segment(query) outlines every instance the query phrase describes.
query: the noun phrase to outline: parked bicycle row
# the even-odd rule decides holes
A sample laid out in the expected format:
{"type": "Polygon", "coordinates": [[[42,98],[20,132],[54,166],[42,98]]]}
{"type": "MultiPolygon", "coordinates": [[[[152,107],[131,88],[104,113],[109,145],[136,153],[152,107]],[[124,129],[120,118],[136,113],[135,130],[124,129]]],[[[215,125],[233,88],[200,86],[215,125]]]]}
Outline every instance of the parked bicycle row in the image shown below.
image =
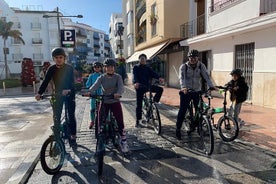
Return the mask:
{"type": "MultiPolygon", "coordinates": [[[[196,130],[204,146],[203,151],[208,155],[212,154],[214,147],[214,140],[213,129],[217,129],[221,138],[225,141],[233,141],[238,135],[239,130],[238,121],[238,117],[242,103],[246,98],[246,84],[243,79],[241,71],[237,69],[231,72],[233,79],[225,86],[216,86],[212,83],[204,65],[198,61],[198,51],[192,50],[189,54],[189,61],[181,65],[179,69],[180,89],[180,106],[177,118],[176,127],[176,137],[181,141],[183,132],[182,127],[184,121],[184,128],[188,136],[196,130]],[[221,90],[224,95],[223,108],[212,108],[211,103],[212,96],[210,90],[221,90]],[[230,114],[228,110],[226,101],[227,91],[230,91],[232,103],[230,109],[233,109],[234,115],[230,114]],[[201,91],[201,80],[204,79],[209,87],[209,91],[201,91]],[[216,124],[213,116],[216,113],[224,113],[216,124]],[[240,98],[239,90],[243,90],[243,98],[240,98]],[[208,104],[204,100],[204,96],[208,98],[208,104]]],[[[124,86],[122,78],[119,74],[115,73],[116,62],[112,59],[107,59],[103,64],[95,62],[93,68],[94,72],[90,75],[86,83],[86,90],[83,91],[83,96],[90,97],[90,118],[89,129],[95,128],[96,148],[96,156],[98,167],[98,175],[102,174],[105,149],[106,145],[111,141],[114,147],[119,149],[124,155],[130,152],[127,143],[122,109],[120,101],[124,90],[124,86]],[[104,67],[104,73],[100,73],[104,67]]],[[[66,150],[65,145],[68,140],[70,146],[74,149],[77,147],[76,138],[75,99],[75,94],[73,82],[73,71],[71,66],[65,63],[65,51],[61,48],[57,48],[52,51],[52,55],[56,64],[49,68],[36,96],[37,101],[41,99],[50,80],[53,80],[55,87],[55,93],[51,99],[51,104],[53,108],[53,115],[54,125],[52,129],[54,133],[44,143],[41,150],[41,164],[46,173],[50,174],[54,174],[59,171],[63,163],[66,150]],[[65,112],[64,119],[60,120],[63,107],[63,103],[65,103],[65,112]]],[[[144,53],[139,56],[139,63],[133,67],[133,82],[136,93],[136,127],[147,126],[152,126],[157,134],[160,135],[162,131],[162,125],[157,103],[158,104],[162,95],[163,89],[158,82],[163,83],[164,79],[157,74],[153,69],[146,64],[147,57],[144,53]]]]}

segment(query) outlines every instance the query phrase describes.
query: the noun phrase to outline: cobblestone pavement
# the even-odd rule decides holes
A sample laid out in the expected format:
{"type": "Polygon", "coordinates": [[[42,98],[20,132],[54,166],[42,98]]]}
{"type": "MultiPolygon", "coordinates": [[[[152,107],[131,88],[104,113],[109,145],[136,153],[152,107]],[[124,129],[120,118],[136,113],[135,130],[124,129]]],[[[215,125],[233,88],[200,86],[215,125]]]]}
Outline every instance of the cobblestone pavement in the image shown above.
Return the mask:
{"type": "Polygon", "coordinates": [[[158,105],[161,113],[162,127],[162,134],[158,137],[150,127],[135,128],[135,100],[133,91],[127,89],[123,96],[122,100],[125,124],[127,133],[127,139],[131,152],[128,156],[124,156],[110,145],[106,152],[104,169],[102,177],[97,177],[96,171],[97,171],[94,157],[96,141],[94,137],[94,129],[88,130],[89,116],[89,101],[82,97],[78,96],[77,101],[78,106],[76,112],[78,124],[78,149],[74,151],[67,147],[68,154],[62,170],[57,174],[53,176],[45,174],[41,168],[40,163],[37,164],[27,183],[118,183],[203,183],[275,183],[276,179],[275,171],[275,164],[276,162],[275,153],[260,148],[239,140],[229,143],[224,143],[216,136],[215,150],[212,156],[208,157],[202,153],[199,139],[197,135],[193,135],[191,141],[187,136],[183,135],[183,140],[179,141],[175,139],[175,129],[176,109],[162,104],[158,105]]]}

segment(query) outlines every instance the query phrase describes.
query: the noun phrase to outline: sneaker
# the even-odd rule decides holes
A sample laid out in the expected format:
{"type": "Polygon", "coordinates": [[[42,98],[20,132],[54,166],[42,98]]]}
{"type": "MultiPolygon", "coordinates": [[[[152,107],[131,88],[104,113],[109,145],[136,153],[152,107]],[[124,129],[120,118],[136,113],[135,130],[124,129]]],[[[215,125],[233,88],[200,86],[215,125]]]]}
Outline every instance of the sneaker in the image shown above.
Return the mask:
{"type": "Polygon", "coordinates": [[[94,125],[94,122],[92,120],[89,125],[89,129],[92,129],[94,125]]]}
{"type": "Polygon", "coordinates": [[[129,152],[129,147],[126,140],[122,140],[121,143],[121,149],[123,153],[125,153],[129,152]]]}
{"type": "Polygon", "coordinates": [[[180,129],[176,129],[176,136],[178,140],[181,140],[181,130],[180,129]]]}
{"type": "Polygon", "coordinates": [[[77,147],[76,139],[71,139],[70,143],[71,141],[71,147],[74,149],[78,148],[77,147]]]}
{"type": "Polygon", "coordinates": [[[244,126],[245,124],[246,123],[242,120],[240,120],[239,123],[240,127],[244,126]]]}
{"type": "Polygon", "coordinates": [[[140,120],[137,120],[136,123],[135,127],[137,128],[140,127],[140,126],[142,122],[141,118],[140,120]]]}

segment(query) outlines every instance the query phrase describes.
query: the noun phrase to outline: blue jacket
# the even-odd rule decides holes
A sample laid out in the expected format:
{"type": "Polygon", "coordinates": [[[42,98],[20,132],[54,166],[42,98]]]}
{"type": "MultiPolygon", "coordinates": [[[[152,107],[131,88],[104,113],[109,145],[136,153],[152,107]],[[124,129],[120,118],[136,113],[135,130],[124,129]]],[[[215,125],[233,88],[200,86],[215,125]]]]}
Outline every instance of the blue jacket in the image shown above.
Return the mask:
{"type": "MultiPolygon", "coordinates": [[[[90,74],[86,83],[86,87],[89,88],[95,83],[99,76],[100,78],[101,74],[102,73],[98,73],[94,72],[95,73],[90,74]]],[[[95,92],[95,94],[102,94],[102,90],[100,86],[99,89],[98,88],[95,92]]]]}

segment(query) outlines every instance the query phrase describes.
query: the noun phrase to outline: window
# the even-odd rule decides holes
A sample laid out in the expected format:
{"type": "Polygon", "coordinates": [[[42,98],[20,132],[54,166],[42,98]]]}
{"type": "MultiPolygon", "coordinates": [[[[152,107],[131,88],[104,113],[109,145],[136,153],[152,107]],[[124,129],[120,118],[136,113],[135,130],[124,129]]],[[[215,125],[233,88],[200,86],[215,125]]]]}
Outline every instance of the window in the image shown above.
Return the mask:
{"type": "Polygon", "coordinates": [[[245,44],[237,45],[235,47],[235,60],[234,67],[237,68],[241,69],[243,72],[243,74],[247,83],[248,83],[249,88],[248,95],[248,100],[251,100],[252,96],[252,92],[251,88],[252,84],[252,79],[254,67],[254,56],[255,44],[253,43],[249,43],[245,44]]]}
{"type": "Polygon", "coordinates": [[[133,23],[133,11],[129,11],[127,14],[127,24],[131,23],[132,21],[133,23]]]}
{"type": "Polygon", "coordinates": [[[151,14],[150,18],[151,30],[151,35],[154,36],[157,34],[157,24],[156,26],[157,22],[157,18],[156,14],[157,16],[157,11],[156,4],[153,4],[151,7],[151,14]]]}

